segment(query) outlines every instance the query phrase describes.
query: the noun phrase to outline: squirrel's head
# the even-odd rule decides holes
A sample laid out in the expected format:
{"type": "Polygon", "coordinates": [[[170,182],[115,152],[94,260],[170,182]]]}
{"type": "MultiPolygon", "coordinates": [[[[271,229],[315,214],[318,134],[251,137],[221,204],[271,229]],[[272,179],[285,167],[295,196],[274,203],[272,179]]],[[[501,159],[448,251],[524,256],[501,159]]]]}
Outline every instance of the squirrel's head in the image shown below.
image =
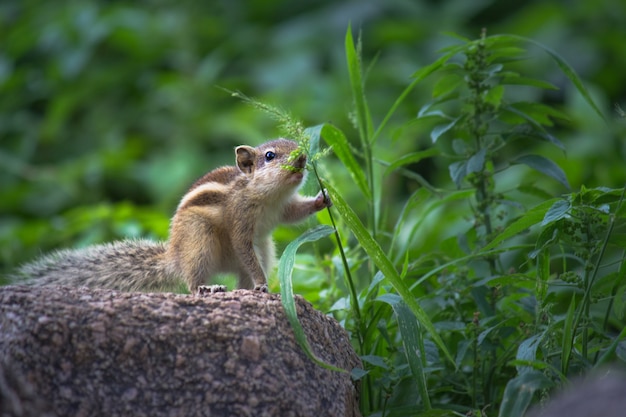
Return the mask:
{"type": "Polygon", "coordinates": [[[254,185],[268,192],[290,191],[295,189],[302,183],[305,176],[306,156],[301,150],[296,142],[282,138],[267,142],[255,148],[248,146],[240,146],[236,148],[236,160],[238,169],[244,174],[250,178],[254,185]]]}

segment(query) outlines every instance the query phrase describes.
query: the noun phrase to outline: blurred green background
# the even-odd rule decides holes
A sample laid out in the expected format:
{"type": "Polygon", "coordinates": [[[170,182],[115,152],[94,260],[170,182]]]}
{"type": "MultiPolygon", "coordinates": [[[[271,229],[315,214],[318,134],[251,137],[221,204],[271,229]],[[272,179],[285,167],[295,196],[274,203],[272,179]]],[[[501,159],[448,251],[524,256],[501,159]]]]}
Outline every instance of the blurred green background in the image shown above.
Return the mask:
{"type": "MultiPolygon", "coordinates": [[[[456,42],[446,31],[476,39],[484,26],[489,34],[508,33],[529,37],[560,53],[578,73],[609,120],[607,125],[594,114],[547,54],[529,49],[528,59],[518,63],[521,73],[550,81],[562,89],[526,98],[547,103],[566,112],[572,119],[559,122],[553,132],[565,145],[567,153],[547,147],[536,152],[549,155],[563,167],[574,190],[582,185],[620,187],[626,182],[624,126],[613,106],[619,102],[626,108],[626,4],[623,0],[531,1],[309,1],[74,1],[10,0],[0,2],[0,273],[56,247],[76,247],[119,238],[139,236],[166,239],[169,220],[180,197],[193,180],[214,167],[233,162],[233,147],[240,144],[257,144],[278,135],[275,122],[217,87],[237,90],[288,110],[310,126],[331,121],[358,142],[351,121],[352,102],[344,54],[344,36],[349,23],[362,34],[364,60],[369,70],[366,75],[368,101],[374,118],[380,121],[417,69],[437,59],[439,49],[456,42]]],[[[381,138],[378,146],[397,156],[430,146],[428,127],[410,124],[432,88],[427,79],[404,103],[381,138]]],[[[436,185],[452,188],[446,165],[430,161],[410,167],[436,185]]],[[[330,156],[323,175],[345,188],[349,203],[359,212],[361,202],[350,194],[346,173],[330,156]]],[[[390,212],[397,211],[410,191],[401,179],[391,179],[385,190],[390,212]]],[[[566,191],[543,179],[555,195],[566,191]]]]}

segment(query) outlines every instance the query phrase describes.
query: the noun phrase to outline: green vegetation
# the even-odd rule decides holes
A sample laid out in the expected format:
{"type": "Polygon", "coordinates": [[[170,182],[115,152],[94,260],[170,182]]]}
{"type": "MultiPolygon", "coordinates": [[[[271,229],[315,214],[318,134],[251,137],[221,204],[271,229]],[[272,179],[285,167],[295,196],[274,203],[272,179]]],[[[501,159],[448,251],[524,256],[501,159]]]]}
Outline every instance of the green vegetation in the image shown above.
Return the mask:
{"type": "Polygon", "coordinates": [[[271,291],[281,291],[296,334],[300,333],[289,296],[292,290],[338,319],[348,331],[365,366],[351,373],[361,383],[363,416],[522,416],[530,405],[540,403],[575,377],[602,366],[623,366],[626,356],[625,130],[626,122],[618,104],[626,92],[625,63],[608,61],[621,59],[626,7],[619,2],[530,2],[514,7],[452,1],[437,3],[320,2],[315,5],[283,2],[204,4],[68,2],[62,6],[41,2],[0,5],[1,32],[5,47],[0,56],[0,270],[4,272],[44,251],[136,236],[166,239],[169,218],[186,186],[207,170],[232,161],[235,144],[256,144],[283,133],[308,144],[310,172],[306,193],[326,188],[335,205],[301,228],[279,228],[275,237],[285,253],[271,291]],[[239,91],[258,100],[234,98],[226,91],[239,91]],[[439,34],[440,29],[468,36],[439,34]]]}

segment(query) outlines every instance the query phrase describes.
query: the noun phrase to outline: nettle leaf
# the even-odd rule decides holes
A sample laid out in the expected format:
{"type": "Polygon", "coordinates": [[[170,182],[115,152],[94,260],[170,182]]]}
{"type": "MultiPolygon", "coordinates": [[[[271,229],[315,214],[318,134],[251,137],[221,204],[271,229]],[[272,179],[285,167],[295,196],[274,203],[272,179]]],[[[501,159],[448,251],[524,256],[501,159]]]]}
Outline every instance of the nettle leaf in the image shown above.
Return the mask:
{"type": "Polygon", "coordinates": [[[418,152],[415,152],[405,155],[392,163],[385,171],[385,175],[387,175],[400,167],[410,164],[419,162],[423,159],[441,154],[438,148],[431,148],[426,150],[418,152]]]}
{"type": "Polygon", "coordinates": [[[463,180],[467,174],[467,161],[458,161],[449,165],[449,171],[451,178],[454,182],[458,188],[460,188],[463,180]]]}
{"type": "Polygon", "coordinates": [[[373,366],[381,368],[387,370],[389,370],[389,365],[388,365],[383,357],[375,355],[364,355],[360,357],[362,361],[368,363],[373,366]]]}
{"type": "Polygon", "coordinates": [[[364,370],[360,368],[353,368],[351,371],[351,379],[354,381],[358,381],[360,380],[368,374],[369,374],[369,371],[364,370]]]}
{"type": "Polygon", "coordinates": [[[459,138],[452,140],[452,148],[457,155],[465,155],[467,152],[468,148],[467,143],[462,139],[457,139],[459,138]]]}
{"type": "Polygon", "coordinates": [[[495,64],[494,64],[487,68],[487,74],[490,76],[492,76],[500,72],[503,68],[503,64],[499,63],[495,64]]]}
{"type": "Polygon", "coordinates": [[[432,95],[433,98],[436,98],[444,96],[451,92],[456,90],[464,81],[462,77],[458,74],[452,73],[444,76],[438,80],[435,84],[433,88],[432,95]]]}
{"type": "Polygon", "coordinates": [[[519,74],[511,72],[507,72],[506,74],[501,74],[500,83],[506,85],[520,85],[550,90],[558,90],[559,88],[553,84],[542,80],[526,77],[520,76],[519,74]]]}
{"type": "Polygon", "coordinates": [[[504,47],[492,48],[489,55],[487,59],[489,63],[490,62],[499,61],[503,58],[512,58],[517,60],[526,53],[526,50],[519,47],[511,46],[509,47],[504,47]]]}
{"type": "Polygon", "coordinates": [[[567,115],[549,106],[540,103],[530,102],[517,102],[507,106],[507,110],[513,111],[517,110],[517,114],[519,115],[523,114],[525,118],[533,121],[537,124],[550,127],[554,124],[551,117],[565,120],[569,119],[567,115]]]}
{"type": "Polygon", "coordinates": [[[453,118],[452,122],[442,125],[439,125],[434,128],[431,132],[431,139],[433,143],[436,143],[440,136],[442,135],[454,127],[456,123],[462,118],[458,117],[454,119],[453,118]]]}
{"type": "MultiPolygon", "coordinates": [[[[538,333],[525,340],[520,343],[516,355],[516,359],[522,361],[532,361],[537,359],[536,353],[540,343],[543,337],[543,333],[538,333]]],[[[527,366],[517,366],[517,372],[521,374],[530,370],[527,366]]]]}
{"type": "Polygon", "coordinates": [[[531,119],[526,119],[526,121],[530,123],[530,126],[526,124],[515,126],[510,134],[506,136],[506,140],[510,141],[514,139],[521,138],[535,139],[548,142],[556,146],[563,151],[565,151],[565,147],[562,142],[552,135],[531,119]]]}
{"type": "Polygon", "coordinates": [[[535,249],[528,253],[528,258],[533,260],[538,258],[540,254],[546,250],[551,246],[557,242],[559,237],[559,229],[556,225],[552,224],[545,227],[540,231],[539,235],[535,244],[535,249]]]}
{"type": "Polygon", "coordinates": [[[505,90],[504,85],[496,85],[488,91],[485,97],[485,101],[490,104],[491,104],[497,108],[500,106],[505,90]]]}
{"type": "Polygon", "coordinates": [[[511,163],[516,164],[524,164],[556,180],[566,187],[569,191],[570,186],[563,170],[551,160],[539,155],[526,155],[516,159],[511,163]]]}
{"type": "Polygon", "coordinates": [[[482,148],[467,161],[466,175],[473,173],[482,171],[484,167],[486,155],[486,148],[482,148]]]}
{"type": "Polygon", "coordinates": [[[581,187],[581,191],[579,193],[579,198],[587,204],[594,205],[602,205],[619,203],[623,198],[626,192],[625,188],[613,189],[606,187],[599,187],[588,189],[581,187]]]}
{"type": "Polygon", "coordinates": [[[541,226],[545,226],[549,224],[564,218],[568,216],[569,211],[571,208],[571,202],[567,200],[559,200],[554,203],[546,213],[542,221],[541,226]]]}
{"type": "Polygon", "coordinates": [[[428,102],[420,108],[417,115],[417,119],[420,119],[432,117],[437,117],[449,120],[453,118],[444,113],[444,112],[438,109],[431,110],[432,107],[438,103],[434,102],[428,102]]]}
{"type": "Polygon", "coordinates": [[[557,202],[562,200],[552,199],[543,202],[529,210],[521,217],[512,223],[506,228],[482,249],[484,251],[490,250],[496,247],[500,242],[513,237],[521,233],[542,221],[549,209],[557,202]]]}

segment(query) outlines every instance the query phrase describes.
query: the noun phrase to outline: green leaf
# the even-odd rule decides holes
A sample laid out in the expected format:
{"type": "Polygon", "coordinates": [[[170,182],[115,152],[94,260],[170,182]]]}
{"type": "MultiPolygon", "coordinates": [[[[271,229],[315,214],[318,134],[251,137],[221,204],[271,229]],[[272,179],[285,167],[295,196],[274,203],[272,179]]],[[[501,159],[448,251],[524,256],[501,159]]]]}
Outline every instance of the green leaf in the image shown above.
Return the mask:
{"type": "Polygon", "coordinates": [[[466,174],[469,174],[482,171],[484,167],[485,163],[486,153],[486,148],[483,148],[470,157],[471,158],[467,161],[466,174]]]}
{"type": "Polygon", "coordinates": [[[351,379],[354,381],[358,381],[368,374],[370,372],[359,368],[353,368],[351,372],[351,379]]]}
{"type": "Polygon", "coordinates": [[[555,85],[545,81],[537,79],[520,76],[519,74],[513,73],[506,73],[501,79],[501,84],[508,85],[521,85],[551,90],[559,90],[555,85]]]}
{"type": "Polygon", "coordinates": [[[448,131],[453,128],[460,119],[460,117],[456,117],[452,122],[441,125],[435,126],[431,132],[431,142],[436,143],[440,136],[447,132],[448,131]]]}
{"type": "Polygon", "coordinates": [[[426,410],[431,409],[431,405],[427,387],[426,378],[424,370],[426,366],[426,354],[418,321],[413,313],[399,296],[395,294],[383,294],[377,300],[385,302],[391,306],[395,313],[398,321],[398,329],[401,335],[405,355],[415,382],[418,388],[423,405],[426,410]]]}
{"type": "Polygon", "coordinates": [[[541,222],[545,216],[546,212],[554,205],[554,203],[562,199],[554,199],[548,200],[541,203],[528,211],[521,217],[507,227],[482,249],[482,251],[487,251],[493,249],[501,242],[512,237],[517,235],[532,226],[541,222]]]}
{"type": "Polygon", "coordinates": [[[526,155],[518,158],[511,163],[516,164],[524,164],[556,180],[566,187],[569,191],[570,186],[563,170],[551,160],[539,155],[526,155]]]}
{"type": "Polygon", "coordinates": [[[449,171],[451,179],[453,180],[458,189],[460,188],[463,180],[467,174],[467,161],[456,161],[449,165],[449,171]]]}
{"type": "Polygon", "coordinates": [[[332,147],[335,154],[339,158],[350,174],[354,182],[359,188],[365,197],[369,200],[371,196],[366,177],[361,165],[356,160],[346,137],[342,131],[333,125],[328,123],[323,125],[321,131],[321,135],[328,145],[332,147]]]}
{"type": "Polygon", "coordinates": [[[426,158],[439,155],[440,153],[439,149],[433,147],[427,150],[423,151],[410,153],[401,157],[397,160],[392,163],[385,171],[385,176],[392,172],[398,168],[409,164],[416,163],[426,158]]]}
{"type": "Polygon", "coordinates": [[[285,249],[280,259],[278,267],[278,273],[280,284],[281,302],[285,311],[288,320],[294,332],[295,338],[307,356],[315,363],[327,369],[340,372],[348,372],[345,370],[326,363],[315,355],[310,346],[303,328],[299,321],[294,298],[292,280],[292,272],[295,261],[296,253],[299,247],[304,243],[316,241],[333,233],[335,229],[326,225],[320,225],[302,234],[288,245],[285,249]]]}
{"type": "Polygon", "coordinates": [[[613,341],[610,346],[606,349],[595,365],[598,367],[605,364],[610,361],[614,361],[615,359],[614,355],[619,345],[626,337],[626,329],[625,327],[613,341]]]}
{"type": "Polygon", "coordinates": [[[532,370],[523,373],[512,379],[507,383],[500,408],[499,413],[499,417],[522,417],[529,406],[532,400],[535,391],[549,388],[553,386],[553,382],[548,379],[542,372],[532,370]]]}
{"type": "Polygon", "coordinates": [[[497,108],[500,106],[505,90],[504,85],[496,85],[488,91],[485,97],[485,101],[490,104],[497,108]]]}
{"type": "Polygon", "coordinates": [[[370,364],[371,365],[378,367],[382,369],[389,370],[389,366],[388,364],[383,357],[376,355],[364,355],[360,357],[362,361],[370,364]]]}
{"type": "Polygon", "coordinates": [[[463,82],[463,77],[459,74],[451,73],[444,76],[438,80],[435,84],[433,88],[432,95],[433,98],[436,98],[444,96],[458,88],[463,82]]]}
{"type": "Polygon", "coordinates": [[[325,125],[321,124],[315,126],[309,127],[305,129],[305,134],[309,136],[310,139],[308,153],[309,151],[309,157],[315,157],[319,152],[320,148],[319,144],[322,130],[325,125]]]}
{"type": "MultiPolygon", "coordinates": [[[[516,356],[516,360],[521,361],[532,361],[536,360],[536,352],[539,345],[543,337],[543,333],[537,333],[521,342],[517,350],[516,356]]],[[[522,367],[517,367],[518,374],[521,374],[529,370],[524,366],[522,367]]]]}
{"type": "Polygon", "coordinates": [[[525,126],[516,126],[510,136],[517,137],[546,140],[556,146],[563,151],[566,149],[562,142],[545,130],[541,124],[525,113],[512,106],[502,106],[503,109],[521,118],[521,120],[528,122],[532,128],[525,126]]]}
{"type": "Polygon", "coordinates": [[[552,118],[558,118],[564,120],[569,120],[569,117],[564,113],[555,109],[555,108],[549,106],[541,103],[531,102],[516,102],[506,106],[505,109],[520,116],[524,115],[527,120],[531,120],[538,125],[545,126],[553,126],[554,124],[552,118]]]}
{"type": "Polygon", "coordinates": [[[570,209],[571,205],[570,201],[561,199],[555,202],[546,213],[542,221],[541,225],[546,226],[553,222],[561,219],[567,216],[570,209]]]}
{"type": "Polygon", "coordinates": [[[435,117],[448,120],[452,118],[446,114],[440,109],[430,110],[433,104],[436,104],[431,102],[424,105],[418,112],[417,119],[422,119],[426,118],[435,117]]]}
{"type": "Polygon", "coordinates": [[[374,240],[355,213],[345,201],[337,190],[325,181],[324,185],[327,189],[330,195],[335,207],[362,247],[370,257],[372,262],[380,269],[390,283],[398,293],[430,335],[433,340],[439,347],[452,364],[454,361],[443,341],[438,334],[429,317],[419,305],[407,285],[401,278],[397,271],[376,240],[374,240]]]}

